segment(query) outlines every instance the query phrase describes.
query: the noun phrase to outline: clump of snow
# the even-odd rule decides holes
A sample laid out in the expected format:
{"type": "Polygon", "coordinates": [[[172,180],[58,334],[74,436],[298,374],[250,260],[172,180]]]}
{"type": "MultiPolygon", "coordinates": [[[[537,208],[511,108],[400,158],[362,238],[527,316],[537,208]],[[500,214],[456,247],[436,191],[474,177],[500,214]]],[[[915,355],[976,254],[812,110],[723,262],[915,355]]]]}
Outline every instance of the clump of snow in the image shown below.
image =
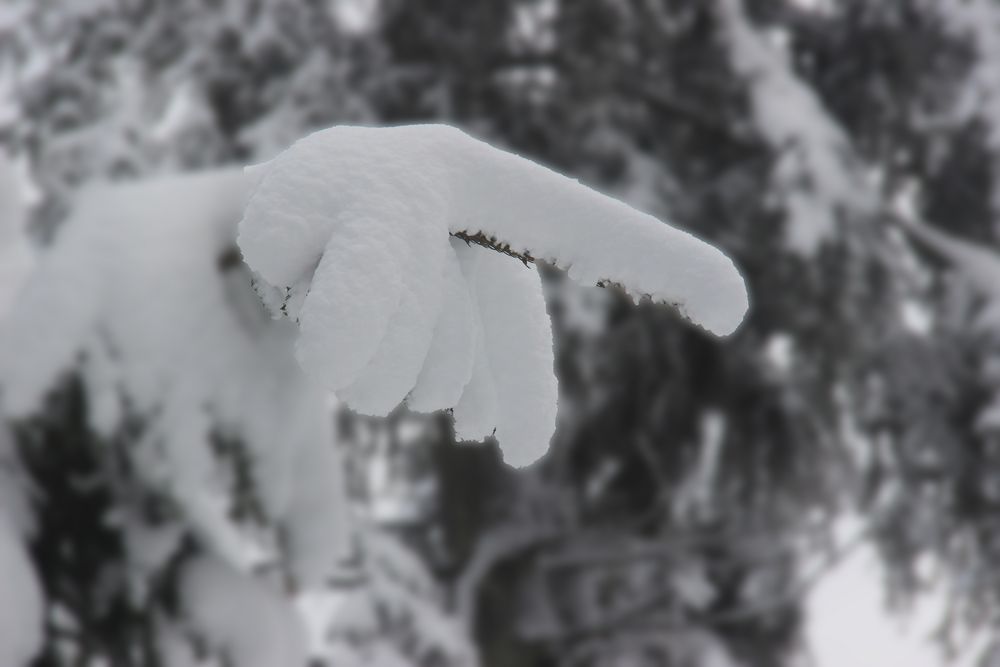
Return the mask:
{"type": "Polygon", "coordinates": [[[5,321],[0,322],[0,412],[11,418],[39,411],[44,397],[67,372],[79,372],[87,387],[90,425],[99,432],[111,435],[130,417],[140,418],[143,433],[131,453],[146,481],[175,498],[194,526],[220,553],[233,554],[241,551],[229,517],[232,494],[212,442],[219,435],[244,443],[253,483],[267,517],[285,533],[300,582],[315,581],[331,569],[345,546],[344,527],[334,518],[341,510],[340,470],[326,393],[301,372],[293,357],[294,325],[269,319],[250,288],[250,278],[235,247],[236,229],[247,191],[246,178],[239,169],[168,178],[139,184],[94,186],[82,194],[51,251],[46,253],[5,321]]]}
{"type": "Polygon", "coordinates": [[[510,463],[527,464],[545,450],[555,424],[555,387],[552,375],[551,331],[536,273],[509,258],[488,256],[494,250],[464,249],[449,237],[457,233],[530,259],[546,261],[563,268],[579,283],[619,283],[633,296],[669,303],[711,332],[725,336],[738,326],[748,305],[741,275],[724,254],[690,235],[526,159],[498,149],[445,125],[384,128],[335,127],[309,135],[269,162],[251,169],[248,178],[255,183],[240,228],[239,245],[248,264],[257,273],[265,300],[277,314],[295,319],[299,326],[297,357],[302,366],[355,410],[381,416],[406,399],[415,410],[454,407],[459,434],[477,438],[495,429],[510,463]]]}
{"type": "Polygon", "coordinates": [[[498,253],[476,246],[459,249],[466,257],[467,279],[480,306],[480,324],[478,356],[472,381],[479,384],[469,386],[455,408],[455,426],[458,437],[478,439],[491,434],[490,420],[482,421],[481,416],[493,414],[497,438],[502,443],[505,460],[516,466],[526,465],[544,454],[556,422],[557,384],[553,371],[552,333],[538,273],[498,253]],[[487,403],[477,406],[478,397],[483,397],[487,403]]]}
{"type": "Polygon", "coordinates": [[[266,587],[261,581],[238,571],[222,561],[208,557],[201,557],[186,565],[181,576],[180,597],[192,630],[210,646],[228,659],[228,663],[242,667],[306,667],[308,650],[306,630],[296,610],[287,599],[266,587]]]}

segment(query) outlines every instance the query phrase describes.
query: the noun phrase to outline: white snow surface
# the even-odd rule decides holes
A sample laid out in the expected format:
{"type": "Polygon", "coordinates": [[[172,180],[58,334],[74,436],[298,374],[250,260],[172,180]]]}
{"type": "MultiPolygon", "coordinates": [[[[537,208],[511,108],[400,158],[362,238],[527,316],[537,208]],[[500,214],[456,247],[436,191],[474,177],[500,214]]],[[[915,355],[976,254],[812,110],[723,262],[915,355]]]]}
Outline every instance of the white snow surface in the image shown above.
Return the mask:
{"type": "Polygon", "coordinates": [[[490,250],[465,248],[450,237],[453,233],[481,234],[498,245],[563,268],[577,281],[591,285],[604,281],[620,284],[635,298],[646,296],[675,305],[688,318],[713,333],[725,335],[736,329],[749,305],[743,281],[730,259],[717,249],[642,212],[524,158],[495,148],[445,124],[378,128],[337,126],[307,136],[270,161],[247,170],[254,185],[240,227],[239,244],[246,261],[259,277],[265,302],[300,325],[296,355],[302,367],[358,412],[382,416],[406,399],[417,411],[454,407],[460,436],[474,438],[496,431],[508,462],[524,466],[544,452],[555,426],[555,385],[552,375],[551,332],[536,272],[490,250]]]}
{"type": "Polygon", "coordinates": [[[505,460],[516,466],[527,465],[544,453],[556,424],[557,385],[553,370],[552,334],[538,273],[503,255],[482,247],[472,246],[459,249],[459,254],[465,257],[466,279],[473,288],[480,310],[477,357],[472,378],[454,411],[456,432],[459,437],[478,439],[490,434],[486,429],[490,421],[481,418],[493,413],[497,439],[502,443],[505,460]],[[539,438],[539,431],[548,434],[539,438]]]}
{"type": "Polygon", "coordinates": [[[232,472],[217,458],[211,443],[215,433],[238,438],[245,444],[251,472],[265,512],[286,534],[297,579],[303,584],[323,578],[347,546],[343,522],[341,473],[326,392],[301,372],[293,356],[294,325],[269,319],[250,287],[250,276],[235,250],[236,228],[248,188],[241,169],[167,178],[138,184],[93,186],[81,195],[52,249],[45,254],[6,319],[0,322],[0,413],[12,418],[40,411],[45,396],[66,372],[79,371],[87,387],[90,425],[99,433],[112,434],[131,416],[143,419],[144,433],[131,451],[145,480],[175,497],[197,531],[220,553],[237,558],[241,540],[228,516],[232,472]]]}

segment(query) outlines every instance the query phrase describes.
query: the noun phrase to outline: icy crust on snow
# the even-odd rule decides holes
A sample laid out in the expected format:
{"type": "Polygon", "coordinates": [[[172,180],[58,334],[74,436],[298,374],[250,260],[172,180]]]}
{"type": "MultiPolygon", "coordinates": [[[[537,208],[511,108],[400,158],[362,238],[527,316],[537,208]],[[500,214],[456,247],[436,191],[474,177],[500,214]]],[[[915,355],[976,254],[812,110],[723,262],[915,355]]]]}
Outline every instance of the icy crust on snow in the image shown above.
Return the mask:
{"type": "Polygon", "coordinates": [[[235,249],[236,229],[247,192],[246,178],[240,169],[177,177],[133,185],[95,186],[82,194],[52,249],[45,254],[0,328],[0,411],[8,417],[23,417],[41,410],[45,396],[67,372],[78,371],[86,385],[91,426],[100,433],[112,435],[128,418],[140,418],[143,432],[131,452],[147,481],[175,497],[195,528],[218,552],[238,562],[243,548],[229,515],[232,475],[212,447],[215,436],[238,438],[247,448],[250,472],[265,512],[285,532],[300,583],[320,580],[345,548],[344,525],[330,517],[340,511],[340,464],[335,450],[330,407],[324,390],[303,374],[293,356],[294,325],[269,319],[250,287],[250,278],[235,249]]]}
{"type": "Polygon", "coordinates": [[[446,125],[384,128],[335,127],[309,135],[272,160],[248,170],[253,189],[240,226],[239,244],[245,260],[258,276],[262,295],[273,311],[297,320],[300,330],[296,354],[303,367],[357,411],[381,416],[406,399],[412,408],[425,411],[453,407],[462,437],[482,437],[496,429],[507,459],[516,465],[525,465],[544,452],[555,424],[555,385],[552,376],[551,332],[536,272],[492,250],[466,248],[449,235],[461,232],[530,258],[552,262],[583,283],[613,282],[633,295],[673,304],[694,322],[721,336],[735,330],[748,307],[744,282],[729,258],[713,247],[646,214],[517,155],[502,151],[446,125]]]}

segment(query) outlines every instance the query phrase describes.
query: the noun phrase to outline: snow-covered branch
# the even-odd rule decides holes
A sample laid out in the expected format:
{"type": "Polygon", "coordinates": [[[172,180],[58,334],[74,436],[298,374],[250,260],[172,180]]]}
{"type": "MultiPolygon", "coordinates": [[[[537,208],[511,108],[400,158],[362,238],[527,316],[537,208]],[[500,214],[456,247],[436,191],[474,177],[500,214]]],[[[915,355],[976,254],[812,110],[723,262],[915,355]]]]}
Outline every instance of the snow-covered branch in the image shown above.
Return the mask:
{"type": "Polygon", "coordinates": [[[567,270],[581,284],[618,284],[634,297],[667,303],[710,332],[726,336],[738,326],[749,304],[743,280],[729,258],[711,246],[621,202],[519,156],[498,149],[447,125],[384,128],[334,127],[306,137],[273,160],[249,170],[255,185],[240,226],[240,246],[274,311],[299,322],[298,358],[301,364],[356,411],[384,415],[405,399],[413,409],[424,411],[454,407],[457,430],[462,437],[479,438],[496,430],[508,461],[519,466],[532,461],[544,452],[555,425],[556,384],[552,375],[551,331],[537,273],[480,246],[527,261],[539,259],[567,270]]]}

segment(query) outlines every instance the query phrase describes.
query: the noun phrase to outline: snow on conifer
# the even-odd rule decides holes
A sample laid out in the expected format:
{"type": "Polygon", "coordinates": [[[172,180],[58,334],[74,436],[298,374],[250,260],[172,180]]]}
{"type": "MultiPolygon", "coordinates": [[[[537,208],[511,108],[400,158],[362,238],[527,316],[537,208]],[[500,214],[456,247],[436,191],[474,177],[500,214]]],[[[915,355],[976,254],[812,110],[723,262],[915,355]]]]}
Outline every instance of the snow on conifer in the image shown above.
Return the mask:
{"type": "Polygon", "coordinates": [[[505,460],[513,466],[527,465],[544,454],[556,422],[557,385],[553,371],[552,333],[538,273],[503,255],[477,246],[459,249],[467,257],[467,278],[480,307],[479,354],[484,355],[477,367],[482,370],[475,380],[492,383],[487,395],[495,398],[495,406],[476,406],[476,391],[466,391],[455,409],[456,434],[469,439],[481,439],[490,434],[491,426],[496,426],[496,435],[503,448],[505,460]],[[494,410],[493,425],[469,416],[490,414],[489,409],[494,410]]]}
{"type": "Polygon", "coordinates": [[[248,186],[241,169],[166,178],[143,183],[92,186],[82,193],[51,250],[46,252],[0,328],[0,412],[9,419],[39,413],[47,393],[68,373],[79,373],[86,387],[90,427],[108,436],[133,419],[144,427],[129,452],[145,482],[176,500],[195,532],[218,552],[238,561],[241,543],[229,515],[233,491],[212,444],[220,437],[244,443],[254,490],[268,521],[280,528],[291,551],[289,558],[299,582],[317,581],[327,574],[346,544],[347,524],[335,515],[343,510],[340,462],[335,448],[328,394],[300,370],[293,357],[294,325],[269,319],[250,287],[250,274],[240,262],[234,239],[248,186]]]}
{"type": "Polygon", "coordinates": [[[302,366],[357,411],[381,416],[409,397],[411,408],[428,409],[454,406],[459,434],[477,438],[495,429],[509,462],[520,466],[543,454],[555,426],[555,388],[552,372],[551,332],[536,272],[509,258],[482,255],[494,250],[554,264],[583,284],[617,283],[631,295],[669,303],[710,332],[725,336],[738,326],[747,308],[747,294],[741,277],[727,256],[692,236],[553,171],[441,124],[387,128],[335,127],[305,137],[271,161],[248,170],[254,186],[240,226],[239,245],[274,313],[294,318],[300,327],[296,354],[302,366]],[[453,234],[493,249],[462,250],[451,238],[453,234]]]}

